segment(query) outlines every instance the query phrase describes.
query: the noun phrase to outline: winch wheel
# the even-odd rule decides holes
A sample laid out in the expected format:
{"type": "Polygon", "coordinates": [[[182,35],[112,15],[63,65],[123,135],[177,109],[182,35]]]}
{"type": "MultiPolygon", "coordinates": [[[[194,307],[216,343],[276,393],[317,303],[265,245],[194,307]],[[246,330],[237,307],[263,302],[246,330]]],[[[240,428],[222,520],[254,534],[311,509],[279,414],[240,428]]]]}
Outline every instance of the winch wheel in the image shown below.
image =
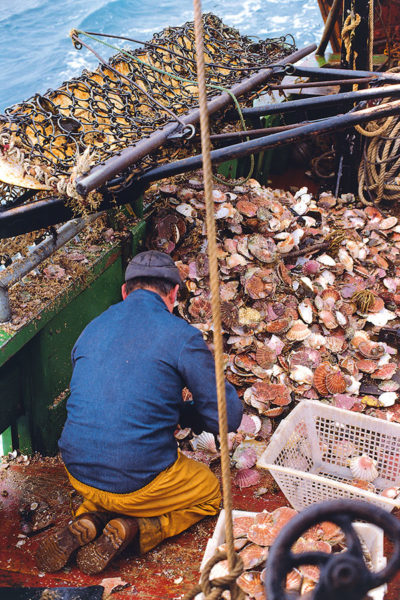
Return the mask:
{"type": "Polygon", "coordinates": [[[280,532],[269,553],[266,565],[265,586],[268,600],[294,600],[298,595],[286,591],[286,576],[294,568],[304,565],[314,565],[320,567],[320,575],[318,583],[313,591],[305,597],[310,600],[362,600],[370,590],[382,585],[391,579],[400,568],[400,521],[394,516],[377,506],[356,500],[343,499],[324,502],[309,507],[294,517],[280,532]],[[387,565],[380,572],[371,572],[365,562],[360,540],[353,526],[353,521],[363,521],[380,527],[394,543],[393,553],[387,565]],[[345,536],[346,551],[333,554],[314,551],[294,554],[291,550],[293,545],[310,527],[324,521],[329,521],[339,526],[345,536]]]}

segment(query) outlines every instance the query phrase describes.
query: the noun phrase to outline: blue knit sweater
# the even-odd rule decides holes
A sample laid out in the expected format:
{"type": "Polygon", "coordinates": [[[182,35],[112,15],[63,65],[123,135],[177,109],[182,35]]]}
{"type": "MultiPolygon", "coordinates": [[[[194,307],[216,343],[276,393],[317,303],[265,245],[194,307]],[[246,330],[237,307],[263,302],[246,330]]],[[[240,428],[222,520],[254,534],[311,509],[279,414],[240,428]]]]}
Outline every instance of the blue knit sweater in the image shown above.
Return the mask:
{"type": "MultiPolygon", "coordinates": [[[[59,443],[63,459],[69,472],[78,480],[101,490],[118,493],[126,493],[140,489],[177,459],[177,444],[173,434],[178,423],[218,434],[218,419],[214,365],[212,356],[198,330],[169,312],[162,298],[154,292],[139,289],[132,292],[124,301],[112,306],[88,325],[81,334],[72,351],[73,373],[71,384],[71,394],[67,402],[68,415],[59,443]],[[183,403],[181,391],[185,385],[193,393],[193,404],[183,403]]],[[[236,430],[241,420],[242,406],[233,386],[226,382],[228,431],[236,430]]]]}

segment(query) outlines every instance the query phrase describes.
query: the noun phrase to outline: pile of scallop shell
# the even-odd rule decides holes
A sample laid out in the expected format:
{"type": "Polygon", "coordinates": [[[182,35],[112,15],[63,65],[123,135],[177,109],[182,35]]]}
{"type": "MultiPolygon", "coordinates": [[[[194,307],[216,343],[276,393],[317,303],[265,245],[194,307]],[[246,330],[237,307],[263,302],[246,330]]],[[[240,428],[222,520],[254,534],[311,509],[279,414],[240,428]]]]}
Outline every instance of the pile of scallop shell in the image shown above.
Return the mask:
{"type": "MultiPolygon", "coordinates": [[[[220,185],[214,186],[215,217],[217,229],[221,304],[227,379],[233,383],[251,415],[258,415],[265,429],[265,421],[286,415],[294,402],[306,398],[400,422],[398,402],[400,385],[395,331],[400,315],[400,227],[397,217],[386,215],[376,207],[355,204],[352,194],[337,199],[327,192],[314,199],[304,187],[295,193],[263,187],[252,179],[246,184],[230,189],[220,185]]],[[[212,327],[205,215],[204,193],[201,181],[196,179],[180,185],[169,184],[159,187],[155,197],[159,210],[153,224],[149,247],[170,252],[180,270],[184,285],[176,311],[202,332],[206,341],[212,344],[212,327]]]]}
{"type": "MultiPolygon", "coordinates": [[[[289,507],[280,507],[272,512],[246,513],[242,516],[237,512],[233,519],[233,529],[235,549],[243,560],[244,571],[237,580],[238,584],[245,593],[246,597],[261,600],[265,600],[265,591],[263,583],[265,576],[264,567],[268,552],[282,528],[298,513],[289,507]]],[[[323,522],[307,530],[295,543],[291,549],[292,553],[321,552],[328,554],[342,551],[346,548],[344,534],[337,525],[327,522],[323,522]]],[[[319,577],[319,568],[311,565],[302,565],[288,573],[286,584],[286,592],[292,591],[302,595],[312,590],[318,581],[319,577]]],[[[210,574],[211,579],[228,573],[227,561],[222,561],[214,566],[210,574]]],[[[364,556],[367,564],[371,566],[371,557],[368,550],[362,542],[364,556]]],[[[224,543],[217,549],[226,551],[224,543]]]]}

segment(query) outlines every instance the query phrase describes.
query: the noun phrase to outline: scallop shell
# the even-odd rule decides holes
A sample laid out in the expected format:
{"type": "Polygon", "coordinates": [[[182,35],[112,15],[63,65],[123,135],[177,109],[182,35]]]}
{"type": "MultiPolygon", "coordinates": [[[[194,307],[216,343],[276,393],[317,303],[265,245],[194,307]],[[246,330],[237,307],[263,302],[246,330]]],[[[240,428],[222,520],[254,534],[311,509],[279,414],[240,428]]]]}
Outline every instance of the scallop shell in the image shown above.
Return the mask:
{"type": "Polygon", "coordinates": [[[350,255],[344,248],[340,248],[338,252],[338,259],[341,265],[343,265],[347,272],[352,273],[353,271],[354,263],[353,259],[350,255]]]}
{"type": "Polygon", "coordinates": [[[265,369],[269,369],[276,363],[277,357],[275,351],[271,349],[267,346],[263,346],[257,348],[255,355],[255,359],[259,366],[265,369]]]}
{"type": "Polygon", "coordinates": [[[322,310],[319,314],[319,318],[320,320],[326,328],[330,330],[332,329],[336,329],[339,325],[334,314],[331,310],[322,310]]]}
{"type": "Polygon", "coordinates": [[[233,534],[234,538],[240,538],[244,537],[247,538],[247,533],[249,529],[254,523],[254,516],[241,516],[233,518],[233,534]]]}
{"type": "Polygon", "coordinates": [[[194,317],[195,321],[199,321],[203,322],[211,318],[212,313],[211,302],[203,297],[201,296],[196,296],[190,300],[189,309],[188,307],[188,312],[194,317]]]}
{"type": "Polygon", "coordinates": [[[285,239],[277,243],[277,250],[281,253],[286,253],[292,250],[295,246],[295,240],[292,234],[287,234],[285,239]]]}
{"type": "Polygon", "coordinates": [[[242,419],[237,431],[245,434],[246,435],[254,436],[258,434],[261,429],[262,424],[261,420],[258,416],[254,415],[243,414],[242,419]]]}
{"type": "Polygon", "coordinates": [[[221,318],[224,325],[230,328],[238,323],[238,312],[237,308],[233,303],[224,301],[221,304],[220,310],[221,314],[221,318]]]}
{"type": "Polygon", "coordinates": [[[375,343],[369,340],[366,341],[360,341],[356,347],[360,353],[366,358],[376,360],[380,359],[385,353],[385,349],[382,343],[375,343]]]}
{"type": "Polygon", "coordinates": [[[301,321],[295,321],[291,327],[286,334],[287,339],[291,341],[303,341],[311,334],[311,330],[307,326],[306,324],[301,321]]]}
{"type": "Polygon", "coordinates": [[[394,374],[397,370],[397,365],[394,363],[387,363],[381,367],[376,370],[371,376],[372,379],[390,380],[394,374]]]}
{"type": "Polygon", "coordinates": [[[327,374],[331,372],[332,368],[329,363],[323,362],[314,370],[313,385],[318,392],[322,396],[327,396],[329,393],[328,389],[326,385],[326,378],[327,374]]]}
{"type": "Polygon", "coordinates": [[[243,561],[243,568],[246,570],[252,569],[256,567],[265,562],[268,555],[268,548],[260,546],[256,544],[252,543],[242,550],[239,554],[243,561]]]}
{"type": "MultiPolygon", "coordinates": [[[[238,539],[234,539],[234,548],[236,552],[237,552],[243,549],[244,547],[248,542],[247,538],[236,538],[238,539]]],[[[227,553],[228,549],[228,544],[224,543],[219,546],[218,547],[218,551],[227,553]]]]}
{"type": "Polygon", "coordinates": [[[267,238],[259,234],[253,234],[249,239],[248,244],[248,248],[252,255],[262,262],[269,263],[273,262],[275,260],[276,250],[276,244],[271,238],[267,238]]]}
{"type": "Polygon", "coordinates": [[[306,298],[299,304],[298,309],[301,319],[307,324],[311,324],[313,320],[313,313],[312,304],[310,300],[311,299],[306,298]]]}
{"type": "Polygon", "coordinates": [[[328,287],[321,292],[321,297],[327,307],[333,308],[337,301],[338,302],[341,298],[340,293],[335,288],[329,287],[328,287]]]}
{"type": "Polygon", "coordinates": [[[303,264],[302,270],[303,274],[307,276],[312,275],[318,274],[318,273],[320,269],[320,264],[315,260],[310,260],[303,264]]]}
{"type": "Polygon", "coordinates": [[[369,312],[376,313],[380,312],[385,307],[384,300],[380,297],[376,296],[372,305],[369,309],[369,312]]]}
{"type": "Polygon", "coordinates": [[[347,346],[347,344],[344,338],[338,336],[330,335],[332,336],[327,336],[325,340],[326,347],[332,352],[336,354],[339,353],[339,354],[345,350],[347,346]]]}
{"type": "Polygon", "coordinates": [[[254,486],[258,484],[261,478],[259,472],[253,469],[249,468],[245,468],[238,471],[234,479],[235,485],[242,489],[242,488],[254,486]]]}
{"type": "Polygon", "coordinates": [[[218,452],[215,440],[214,435],[208,432],[202,432],[199,436],[194,436],[190,443],[194,451],[202,451],[211,454],[217,454],[218,452]]]}
{"type": "Polygon", "coordinates": [[[392,499],[394,500],[399,498],[400,492],[400,488],[398,487],[391,487],[384,489],[380,494],[381,496],[392,499]]]}
{"type": "Polygon", "coordinates": [[[288,507],[280,507],[271,513],[265,512],[257,514],[255,518],[255,523],[250,528],[248,534],[248,539],[253,542],[261,546],[271,546],[282,529],[292,518],[298,514],[295,510],[288,507]]]}
{"type": "Polygon", "coordinates": [[[295,543],[292,547],[292,553],[316,552],[314,551],[323,552],[327,554],[332,553],[332,548],[328,541],[320,540],[316,540],[309,538],[300,537],[295,543]]]}
{"type": "Polygon", "coordinates": [[[249,277],[245,278],[244,285],[244,289],[245,293],[249,295],[254,300],[266,298],[269,295],[273,294],[276,286],[271,282],[265,283],[258,273],[254,273],[249,277]]]}
{"type": "Polygon", "coordinates": [[[354,478],[358,479],[362,479],[364,481],[371,482],[377,478],[379,474],[376,468],[376,462],[371,458],[364,454],[350,459],[350,469],[352,474],[354,478]]]}
{"type": "Polygon", "coordinates": [[[383,392],[378,398],[379,402],[381,406],[388,407],[393,406],[398,398],[398,394],[395,392],[383,392]]]}
{"type": "Polygon", "coordinates": [[[399,390],[400,388],[400,383],[396,382],[397,381],[390,380],[386,381],[384,380],[380,382],[378,386],[381,391],[384,392],[395,392],[399,390]]]}
{"type": "Polygon", "coordinates": [[[238,469],[249,469],[255,465],[257,461],[257,453],[253,448],[249,447],[244,447],[241,445],[239,445],[234,452],[231,459],[232,464],[238,469]]]}
{"type": "Polygon", "coordinates": [[[363,359],[358,361],[357,362],[357,366],[359,370],[365,373],[369,373],[370,374],[374,372],[378,367],[376,362],[370,359],[363,359]]]}
{"type": "Polygon", "coordinates": [[[210,580],[222,577],[229,575],[229,573],[228,560],[222,560],[215,564],[214,565],[211,570],[209,575],[210,579],[210,580]]]}
{"type": "Polygon", "coordinates": [[[334,394],[339,394],[344,393],[347,388],[348,384],[345,377],[341,371],[335,369],[328,372],[326,376],[325,383],[327,389],[329,393],[334,394]]]}
{"type": "Polygon", "coordinates": [[[396,318],[396,313],[383,308],[379,312],[373,313],[369,313],[367,317],[367,321],[378,327],[384,327],[388,321],[396,318]]]}
{"type": "Polygon", "coordinates": [[[398,221],[397,217],[392,216],[381,220],[379,224],[379,229],[382,230],[387,230],[391,229],[396,226],[396,225],[398,221]]]}
{"type": "Polygon", "coordinates": [[[254,217],[257,213],[257,205],[247,200],[241,199],[236,204],[236,208],[239,212],[245,216],[250,217],[254,217]]]}
{"type": "Polygon", "coordinates": [[[259,595],[261,599],[265,597],[264,588],[260,572],[256,571],[246,571],[239,576],[236,580],[239,587],[251,598],[254,598],[259,595]]]}
{"type": "Polygon", "coordinates": [[[270,333],[276,334],[280,334],[285,333],[288,331],[292,324],[292,317],[285,317],[283,318],[274,320],[274,321],[267,323],[266,327],[266,331],[270,333]]]}
{"type": "Polygon", "coordinates": [[[303,383],[312,384],[313,380],[313,373],[310,368],[303,365],[294,365],[290,371],[290,378],[298,383],[303,383]]]}

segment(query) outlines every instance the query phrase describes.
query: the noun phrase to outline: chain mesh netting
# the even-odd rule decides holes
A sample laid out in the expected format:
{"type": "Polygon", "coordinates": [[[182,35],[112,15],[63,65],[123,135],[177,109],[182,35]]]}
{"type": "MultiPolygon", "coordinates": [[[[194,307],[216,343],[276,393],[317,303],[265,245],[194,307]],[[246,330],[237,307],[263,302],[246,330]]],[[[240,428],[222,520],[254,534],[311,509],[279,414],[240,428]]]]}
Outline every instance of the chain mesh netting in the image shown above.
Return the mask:
{"type": "MultiPolygon", "coordinates": [[[[28,100],[8,108],[0,119],[0,149],[4,158],[22,166],[23,173],[35,179],[48,189],[59,194],[73,196],[71,182],[76,176],[105,161],[128,146],[132,146],[169,122],[179,121],[179,117],[198,105],[193,23],[189,22],[180,27],[169,27],[154,36],[150,42],[135,50],[123,49],[93,72],[85,71],[81,75],[42,95],[37,94],[28,100]]],[[[203,15],[204,24],[208,93],[209,98],[221,93],[221,86],[226,89],[250,75],[256,70],[275,62],[294,51],[294,44],[284,38],[256,41],[223,24],[219,18],[211,14],[203,15]]],[[[122,188],[132,176],[154,165],[176,158],[172,149],[155,152],[143,158],[118,179],[122,188]]],[[[180,158],[194,149],[192,143],[185,142],[179,151],[180,158]]],[[[241,99],[241,103],[247,104],[250,96],[241,99]]]]}

